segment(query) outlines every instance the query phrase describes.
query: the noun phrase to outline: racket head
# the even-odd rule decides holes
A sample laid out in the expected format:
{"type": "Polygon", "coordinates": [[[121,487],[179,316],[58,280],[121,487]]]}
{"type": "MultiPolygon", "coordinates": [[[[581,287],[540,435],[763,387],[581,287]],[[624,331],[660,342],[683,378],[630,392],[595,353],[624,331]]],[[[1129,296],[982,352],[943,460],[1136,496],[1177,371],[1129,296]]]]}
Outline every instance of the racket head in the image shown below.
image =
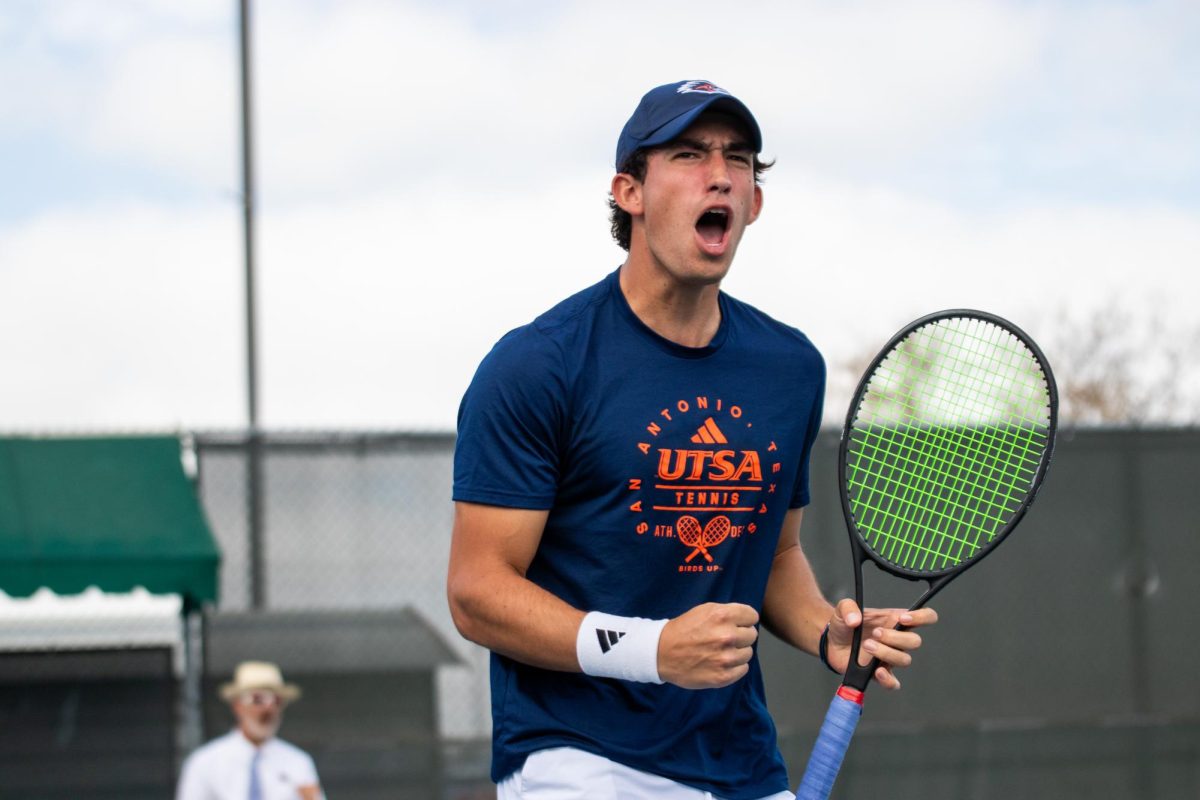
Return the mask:
{"type": "Polygon", "coordinates": [[[714,547],[722,543],[728,536],[731,530],[731,520],[723,514],[712,519],[705,527],[702,538],[705,547],[714,547]]]}
{"type": "Polygon", "coordinates": [[[698,520],[694,517],[685,515],[679,518],[676,523],[676,535],[680,542],[686,546],[691,547],[695,547],[702,542],[703,529],[698,520]]]}
{"type": "Polygon", "coordinates": [[[989,553],[1014,529],[1035,497],[1051,461],[1057,418],[1057,387],[1046,358],[1030,337],[1010,322],[987,312],[954,308],[922,317],[895,334],[868,367],[850,404],[839,449],[840,490],[843,509],[855,551],[892,574],[911,579],[933,581],[957,574],[989,553]]]}

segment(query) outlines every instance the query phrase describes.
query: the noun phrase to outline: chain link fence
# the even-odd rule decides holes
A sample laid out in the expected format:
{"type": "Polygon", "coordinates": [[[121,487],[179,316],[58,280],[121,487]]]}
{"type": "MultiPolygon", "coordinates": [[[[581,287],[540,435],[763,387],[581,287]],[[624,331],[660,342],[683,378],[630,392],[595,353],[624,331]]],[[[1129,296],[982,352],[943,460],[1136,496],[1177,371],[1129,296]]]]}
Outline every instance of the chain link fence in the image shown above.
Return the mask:
{"type": "MultiPolygon", "coordinates": [[[[353,691],[408,704],[395,725],[379,724],[381,706],[364,703],[358,720],[347,720],[338,742],[321,735],[318,721],[303,716],[311,694],[290,713],[284,734],[314,753],[327,785],[338,783],[335,772],[365,785],[364,771],[394,792],[398,784],[408,784],[414,796],[433,791],[461,796],[487,779],[486,751],[480,745],[491,733],[485,652],[456,635],[444,596],[453,508],[449,498],[454,438],[447,434],[345,433],[275,434],[253,439],[240,434],[206,434],[194,436],[199,492],[224,556],[219,610],[209,614],[208,673],[228,672],[237,661],[265,652],[296,676],[345,699],[353,691]],[[322,630],[362,629],[356,659],[334,667],[314,661],[313,649],[323,646],[322,630]],[[233,620],[260,619],[260,638],[230,642],[221,632],[233,620]],[[277,633],[288,619],[303,626],[308,635],[285,637],[277,633]],[[428,695],[428,706],[411,707],[415,695],[428,695]],[[429,743],[445,743],[454,755],[448,758],[429,743]],[[405,689],[382,675],[405,675],[405,689]],[[394,644],[408,637],[408,651],[394,644]]],[[[210,725],[223,712],[218,706],[207,715],[210,725]]]]}
{"type": "Polygon", "coordinates": [[[276,434],[259,441],[261,530],[252,536],[250,506],[255,504],[248,478],[252,471],[252,442],[244,436],[205,434],[195,436],[200,496],[223,554],[220,612],[413,609],[452,647],[462,664],[439,669],[439,732],[448,739],[490,736],[490,709],[486,687],[476,677],[484,657],[455,633],[444,594],[453,509],[450,500],[454,438],[451,434],[362,434],[276,434]]]}

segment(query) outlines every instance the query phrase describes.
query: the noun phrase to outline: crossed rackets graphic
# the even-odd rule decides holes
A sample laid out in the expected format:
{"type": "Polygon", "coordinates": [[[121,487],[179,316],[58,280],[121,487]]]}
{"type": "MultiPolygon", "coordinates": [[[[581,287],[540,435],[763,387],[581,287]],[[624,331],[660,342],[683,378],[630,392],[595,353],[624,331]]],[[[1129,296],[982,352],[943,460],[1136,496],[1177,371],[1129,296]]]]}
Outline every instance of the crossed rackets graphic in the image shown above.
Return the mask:
{"type": "Polygon", "coordinates": [[[728,536],[731,530],[731,523],[728,517],[721,515],[715,517],[702,527],[697,519],[691,516],[681,516],[676,525],[677,538],[685,545],[694,548],[685,560],[688,564],[696,555],[701,554],[710,564],[714,561],[708,550],[722,543],[728,536]]]}

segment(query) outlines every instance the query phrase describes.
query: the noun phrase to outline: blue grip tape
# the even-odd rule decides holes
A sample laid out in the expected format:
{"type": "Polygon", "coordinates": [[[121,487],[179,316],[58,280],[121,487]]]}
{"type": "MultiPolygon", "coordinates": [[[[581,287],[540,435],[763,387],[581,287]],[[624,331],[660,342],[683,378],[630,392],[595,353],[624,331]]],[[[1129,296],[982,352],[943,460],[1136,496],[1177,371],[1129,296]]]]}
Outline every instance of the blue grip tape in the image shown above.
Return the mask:
{"type": "Polygon", "coordinates": [[[860,704],[836,694],[828,710],[796,795],[797,800],[826,800],[831,792],[852,737],[861,716],[862,708],[860,704]]]}

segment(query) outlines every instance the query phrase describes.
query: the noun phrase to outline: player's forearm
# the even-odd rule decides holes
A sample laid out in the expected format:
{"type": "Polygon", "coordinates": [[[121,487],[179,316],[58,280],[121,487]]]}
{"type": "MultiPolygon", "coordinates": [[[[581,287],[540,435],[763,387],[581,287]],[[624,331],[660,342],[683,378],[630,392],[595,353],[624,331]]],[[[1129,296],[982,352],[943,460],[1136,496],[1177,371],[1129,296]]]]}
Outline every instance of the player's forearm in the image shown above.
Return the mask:
{"type": "Polygon", "coordinates": [[[452,575],[448,593],[453,621],[463,637],[493,651],[530,665],[554,670],[580,672],[576,650],[576,637],[584,614],[514,571],[497,570],[487,575],[452,575]]]}
{"type": "Polygon", "coordinates": [[[763,623],[775,636],[815,656],[820,636],[834,611],[833,607],[824,597],[803,551],[798,545],[777,553],[769,578],[763,605],[763,623]]]}

